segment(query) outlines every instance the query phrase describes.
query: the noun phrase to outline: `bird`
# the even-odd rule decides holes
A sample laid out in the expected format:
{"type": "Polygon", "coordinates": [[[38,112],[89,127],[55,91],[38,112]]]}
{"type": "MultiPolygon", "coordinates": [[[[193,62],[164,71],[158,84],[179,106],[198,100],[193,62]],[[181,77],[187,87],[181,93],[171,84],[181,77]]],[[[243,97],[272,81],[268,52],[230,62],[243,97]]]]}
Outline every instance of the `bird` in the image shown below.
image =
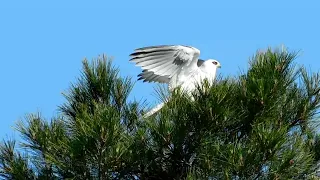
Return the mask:
{"type": "MultiPolygon", "coordinates": [[[[210,83],[214,81],[216,76],[217,69],[222,67],[218,60],[212,59],[205,60],[199,59],[200,54],[200,50],[194,47],[185,45],[157,45],[155,46],[148,46],[135,49],[134,52],[129,55],[131,57],[129,61],[135,63],[135,65],[142,68],[142,72],[138,76],[138,80],[142,80],[144,82],[154,82],[168,84],[169,91],[173,91],[175,88],[179,87],[183,90],[190,93],[197,87],[197,83],[201,82],[206,78],[210,83]]],[[[164,105],[164,103],[160,103],[155,107],[145,114],[144,113],[144,117],[148,117],[161,109],[164,105]]]]}

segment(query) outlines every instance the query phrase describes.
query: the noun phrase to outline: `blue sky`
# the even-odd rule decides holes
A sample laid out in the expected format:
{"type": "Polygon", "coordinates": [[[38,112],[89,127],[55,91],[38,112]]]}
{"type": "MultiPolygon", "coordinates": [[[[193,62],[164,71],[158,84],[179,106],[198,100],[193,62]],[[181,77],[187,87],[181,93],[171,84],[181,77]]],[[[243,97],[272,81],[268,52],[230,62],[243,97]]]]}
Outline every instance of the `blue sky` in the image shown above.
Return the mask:
{"type": "MultiPolygon", "coordinates": [[[[0,134],[0,138],[13,137],[18,137],[18,133],[13,130],[16,121],[23,118],[28,113],[39,112],[48,119],[57,114],[57,106],[65,102],[61,94],[69,88],[70,83],[75,82],[80,73],[82,58],[92,59],[103,53],[114,57],[114,64],[120,67],[121,74],[125,76],[132,76],[135,80],[141,69],[128,62],[130,53],[136,48],[150,45],[179,44],[195,46],[201,50],[201,59],[211,58],[221,61],[222,69],[218,72],[224,75],[236,75],[241,69],[246,69],[248,60],[258,48],[274,47],[284,44],[291,50],[301,50],[301,55],[296,61],[305,65],[313,71],[318,71],[320,66],[318,55],[320,38],[319,11],[320,1],[281,1],[271,0],[263,2],[259,1],[173,1],[163,0],[156,3],[149,1],[86,1],[74,0],[64,1],[58,0],[50,2],[38,1],[11,1],[0,1],[0,134]]],[[[151,103],[156,100],[153,94],[153,84],[138,82],[133,91],[133,96],[137,99],[148,98],[151,103]]]]}

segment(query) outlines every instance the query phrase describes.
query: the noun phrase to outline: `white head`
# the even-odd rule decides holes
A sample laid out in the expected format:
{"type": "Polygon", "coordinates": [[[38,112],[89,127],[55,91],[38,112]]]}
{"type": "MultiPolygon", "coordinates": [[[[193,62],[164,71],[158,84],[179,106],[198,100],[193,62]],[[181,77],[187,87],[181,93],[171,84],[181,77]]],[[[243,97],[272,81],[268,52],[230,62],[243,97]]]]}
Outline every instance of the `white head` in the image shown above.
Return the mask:
{"type": "Polygon", "coordinates": [[[219,61],[212,59],[207,59],[209,60],[204,61],[202,65],[201,65],[204,69],[202,70],[209,71],[216,71],[217,68],[221,68],[221,65],[219,61]]]}

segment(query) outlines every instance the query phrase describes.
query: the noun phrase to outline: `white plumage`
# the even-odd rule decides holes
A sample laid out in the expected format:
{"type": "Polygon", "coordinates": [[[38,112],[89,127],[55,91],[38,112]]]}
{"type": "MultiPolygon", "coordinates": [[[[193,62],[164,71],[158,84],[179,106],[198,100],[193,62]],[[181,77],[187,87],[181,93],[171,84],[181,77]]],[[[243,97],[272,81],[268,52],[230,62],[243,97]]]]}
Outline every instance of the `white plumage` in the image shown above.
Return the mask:
{"type": "MultiPolygon", "coordinates": [[[[135,62],[137,66],[139,66],[144,70],[138,75],[139,79],[145,82],[155,82],[164,83],[168,84],[170,91],[179,86],[184,90],[190,92],[194,90],[196,86],[196,83],[200,83],[203,79],[207,78],[209,82],[213,82],[216,76],[217,68],[221,67],[220,63],[216,60],[212,59],[206,60],[206,61],[199,59],[200,51],[196,48],[190,46],[176,45],[163,45],[159,46],[152,46],[140,48],[136,49],[134,53],[130,54],[131,58],[130,61],[135,62]]],[[[161,103],[143,116],[147,117],[151,115],[161,109],[164,104],[165,103],[161,103]]]]}

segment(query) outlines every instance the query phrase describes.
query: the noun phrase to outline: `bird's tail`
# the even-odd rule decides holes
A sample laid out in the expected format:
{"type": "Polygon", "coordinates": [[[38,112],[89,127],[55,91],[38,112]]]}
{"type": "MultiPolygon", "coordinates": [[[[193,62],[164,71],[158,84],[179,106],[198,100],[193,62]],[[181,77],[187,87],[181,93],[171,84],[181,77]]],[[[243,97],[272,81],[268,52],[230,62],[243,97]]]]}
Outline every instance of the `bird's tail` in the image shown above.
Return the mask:
{"type": "Polygon", "coordinates": [[[146,118],[152,115],[158,111],[163,107],[165,103],[163,102],[159,104],[155,107],[145,114],[144,113],[143,117],[146,118]]]}

